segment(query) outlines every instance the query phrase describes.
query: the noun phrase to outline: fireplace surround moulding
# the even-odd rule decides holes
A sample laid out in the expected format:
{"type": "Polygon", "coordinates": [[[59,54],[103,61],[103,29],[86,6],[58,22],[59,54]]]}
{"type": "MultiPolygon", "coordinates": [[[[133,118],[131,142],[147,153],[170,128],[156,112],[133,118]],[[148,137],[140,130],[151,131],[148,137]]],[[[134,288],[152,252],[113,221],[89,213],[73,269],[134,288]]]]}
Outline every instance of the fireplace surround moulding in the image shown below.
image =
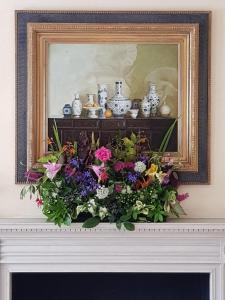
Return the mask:
{"type": "Polygon", "coordinates": [[[70,227],[58,227],[41,219],[0,219],[0,300],[11,300],[11,275],[15,272],[126,272],[195,273],[210,273],[210,300],[224,300],[225,288],[224,277],[225,255],[225,219],[182,220],[178,222],[172,221],[160,224],[136,224],[135,232],[118,231],[114,224],[101,224],[95,229],[82,229],[81,224],[74,224],[70,227]]]}

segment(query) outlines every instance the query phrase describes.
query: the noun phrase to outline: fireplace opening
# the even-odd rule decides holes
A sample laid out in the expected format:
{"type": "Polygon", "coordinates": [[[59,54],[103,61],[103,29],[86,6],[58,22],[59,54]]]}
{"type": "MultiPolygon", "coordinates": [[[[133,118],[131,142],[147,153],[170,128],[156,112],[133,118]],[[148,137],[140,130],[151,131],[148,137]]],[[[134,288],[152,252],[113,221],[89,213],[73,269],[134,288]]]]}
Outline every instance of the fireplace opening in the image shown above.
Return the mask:
{"type": "Polygon", "coordinates": [[[12,300],[63,300],[67,299],[88,300],[139,300],[143,299],[156,300],[210,300],[209,292],[210,280],[208,273],[12,273],[11,281],[12,291],[12,300]]]}

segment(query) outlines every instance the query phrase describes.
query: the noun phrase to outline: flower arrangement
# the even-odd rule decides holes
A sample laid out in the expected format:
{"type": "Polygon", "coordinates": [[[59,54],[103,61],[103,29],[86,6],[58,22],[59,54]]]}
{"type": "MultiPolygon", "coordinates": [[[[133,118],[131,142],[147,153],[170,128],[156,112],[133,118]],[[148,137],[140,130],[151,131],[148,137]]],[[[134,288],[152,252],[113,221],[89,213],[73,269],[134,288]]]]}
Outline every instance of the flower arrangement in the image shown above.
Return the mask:
{"type": "Polygon", "coordinates": [[[181,201],[188,197],[188,193],[179,195],[177,190],[178,184],[178,177],[175,171],[177,167],[169,156],[164,156],[175,122],[166,133],[158,152],[151,151],[149,143],[146,137],[132,133],[130,137],[121,138],[117,137],[110,144],[100,147],[99,140],[95,140],[94,134],[89,141],[85,133],[82,133],[79,141],[73,144],[61,145],[56,125],[53,127],[55,138],[49,140],[49,146],[51,150],[49,154],[39,159],[38,164],[25,174],[30,185],[24,187],[21,192],[21,199],[29,192],[31,197],[35,195],[37,205],[42,208],[43,214],[51,221],[60,226],[63,224],[70,225],[72,221],[83,222],[83,227],[90,228],[95,226],[102,222],[115,222],[118,229],[122,227],[128,230],[134,230],[134,222],[163,222],[171,214],[178,217],[185,213],[180,204],[181,201]]]}

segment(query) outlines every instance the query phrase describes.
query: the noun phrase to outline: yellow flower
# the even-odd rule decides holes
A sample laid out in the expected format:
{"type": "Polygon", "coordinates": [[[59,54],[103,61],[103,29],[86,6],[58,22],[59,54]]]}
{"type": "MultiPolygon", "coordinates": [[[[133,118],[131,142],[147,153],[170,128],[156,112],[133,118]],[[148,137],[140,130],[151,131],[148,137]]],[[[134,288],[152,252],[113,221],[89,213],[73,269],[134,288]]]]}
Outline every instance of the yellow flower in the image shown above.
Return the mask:
{"type": "Polygon", "coordinates": [[[154,164],[151,164],[151,167],[146,171],[146,175],[154,177],[153,176],[157,173],[158,167],[158,166],[154,164]]]}

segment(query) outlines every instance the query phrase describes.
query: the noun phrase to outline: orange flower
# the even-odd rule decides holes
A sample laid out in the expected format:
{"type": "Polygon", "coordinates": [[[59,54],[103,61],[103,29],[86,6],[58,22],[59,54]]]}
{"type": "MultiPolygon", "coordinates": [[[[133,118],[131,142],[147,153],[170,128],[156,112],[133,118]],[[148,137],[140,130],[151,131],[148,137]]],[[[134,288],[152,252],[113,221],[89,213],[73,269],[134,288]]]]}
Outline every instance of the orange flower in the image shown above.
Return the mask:
{"type": "Polygon", "coordinates": [[[63,152],[64,152],[69,155],[72,156],[75,154],[75,149],[73,145],[71,144],[73,143],[67,142],[67,144],[63,146],[63,150],[62,148],[63,152]]]}
{"type": "Polygon", "coordinates": [[[153,181],[151,177],[146,178],[148,179],[138,180],[137,183],[135,185],[136,189],[142,189],[148,187],[152,182],[153,181]]]}
{"type": "Polygon", "coordinates": [[[48,137],[47,143],[49,144],[47,145],[52,145],[54,143],[53,139],[48,137]]]}

